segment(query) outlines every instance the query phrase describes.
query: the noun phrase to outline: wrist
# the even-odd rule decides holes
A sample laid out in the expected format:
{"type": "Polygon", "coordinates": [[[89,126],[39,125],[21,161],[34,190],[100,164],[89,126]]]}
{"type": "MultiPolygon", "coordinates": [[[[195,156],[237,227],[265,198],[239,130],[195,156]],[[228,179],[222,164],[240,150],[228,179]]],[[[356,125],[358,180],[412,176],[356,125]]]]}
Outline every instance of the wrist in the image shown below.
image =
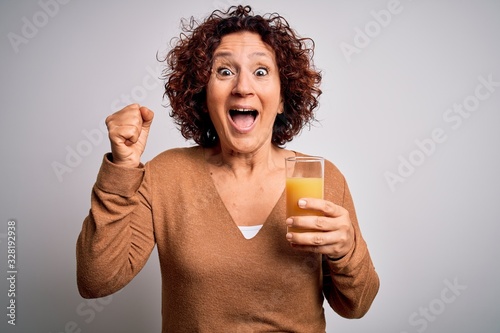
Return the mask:
{"type": "Polygon", "coordinates": [[[130,159],[126,160],[116,159],[113,155],[113,153],[108,153],[106,156],[109,162],[110,162],[115,165],[122,167],[131,168],[136,168],[140,166],[141,165],[140,161],[138,162],[134,160],[130,159]]]}

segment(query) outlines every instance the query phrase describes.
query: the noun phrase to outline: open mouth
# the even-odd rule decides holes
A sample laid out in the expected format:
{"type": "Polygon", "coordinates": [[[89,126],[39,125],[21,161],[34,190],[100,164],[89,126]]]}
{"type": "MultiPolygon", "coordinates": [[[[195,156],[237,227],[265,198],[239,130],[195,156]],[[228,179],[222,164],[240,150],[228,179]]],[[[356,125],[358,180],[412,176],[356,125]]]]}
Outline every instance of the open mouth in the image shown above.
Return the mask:
{"type": "Polygon", "coordinates": [[[255,122],[256,117],[257,119],[258,114],[257,110],[247,109],[230,109],[229,112],[230,117],[234,125],[239,129],[250,129],[255,122]]]}

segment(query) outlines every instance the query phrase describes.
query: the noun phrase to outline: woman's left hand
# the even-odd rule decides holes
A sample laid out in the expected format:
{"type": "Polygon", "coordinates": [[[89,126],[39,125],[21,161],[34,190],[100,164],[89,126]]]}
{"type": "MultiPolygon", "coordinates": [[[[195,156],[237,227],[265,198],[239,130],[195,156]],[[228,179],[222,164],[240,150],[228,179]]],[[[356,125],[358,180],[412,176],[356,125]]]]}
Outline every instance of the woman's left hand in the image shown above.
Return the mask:
{"type": "Polygon", "coordinates": [[[307,198],[299,200],[299,207],[305,209],[319,211],[324,216],[292,216],[287,218],[286,223],[288,227],[300,229],[309,229],[303,232],[287,232],[286,237],[293,247],[301,250],[319,253],[327,255],[333,260],[342,258],[349,252],[354,244],[354,229],[350,219],[348,211],[342,207],[331,202],[322,199],[307,198]]]}

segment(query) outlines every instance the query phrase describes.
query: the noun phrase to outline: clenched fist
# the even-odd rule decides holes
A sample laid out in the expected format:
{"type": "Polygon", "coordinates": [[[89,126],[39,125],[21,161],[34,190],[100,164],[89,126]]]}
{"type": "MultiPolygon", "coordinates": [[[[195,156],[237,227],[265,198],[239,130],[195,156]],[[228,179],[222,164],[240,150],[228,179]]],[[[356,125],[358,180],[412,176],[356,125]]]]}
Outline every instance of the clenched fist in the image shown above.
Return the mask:
{"type": "Polygon", "coordinates": [[[145,149],[146,144],[151,125],[154,115],[154,113],[146,107],[136,104],[132,104],[111,115],[106,118],[106,124],[108,129],[111,146],[111,150],[113,158],[113,163],[123,166],[132,167],[137,167],[140,163],[140,158],[145,149]]]}

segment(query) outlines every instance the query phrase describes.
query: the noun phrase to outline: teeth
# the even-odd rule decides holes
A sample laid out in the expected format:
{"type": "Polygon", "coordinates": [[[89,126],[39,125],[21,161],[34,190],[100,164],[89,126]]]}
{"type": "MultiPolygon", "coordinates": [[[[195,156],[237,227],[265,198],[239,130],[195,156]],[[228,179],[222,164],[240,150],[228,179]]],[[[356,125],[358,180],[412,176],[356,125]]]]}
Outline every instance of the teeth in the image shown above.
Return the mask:
{"type": "Polygon", "coordinates": [[[231,109],[231,111],[244,112],[253,112],[257,110],[247,109],[231,109]]]}

